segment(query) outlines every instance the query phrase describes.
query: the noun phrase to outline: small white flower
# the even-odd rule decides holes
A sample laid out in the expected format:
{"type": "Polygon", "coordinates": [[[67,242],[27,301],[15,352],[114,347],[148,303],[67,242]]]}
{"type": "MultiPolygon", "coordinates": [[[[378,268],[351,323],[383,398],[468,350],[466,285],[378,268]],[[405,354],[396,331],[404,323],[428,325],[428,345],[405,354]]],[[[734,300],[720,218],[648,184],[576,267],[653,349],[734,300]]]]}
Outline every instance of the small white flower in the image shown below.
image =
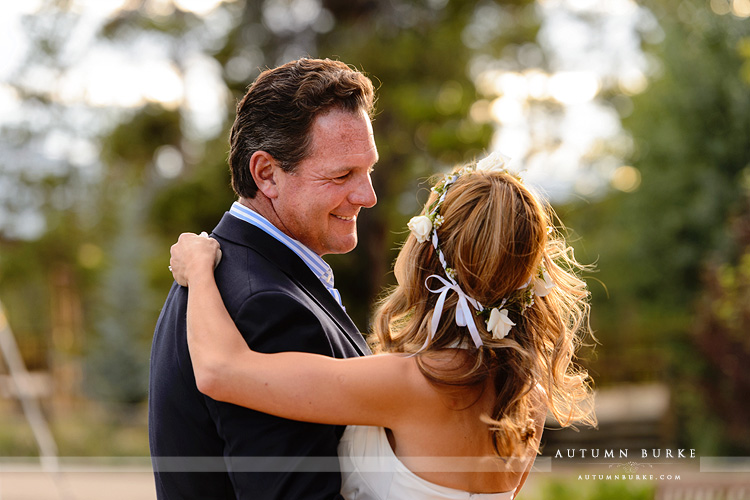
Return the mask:
{"type": "Polygon", "coordinates": [[[506,169],[506,165],[510,160],[510,158],[498,152],[494,152],[478,162],[476,168],[478,170],[482,170],[492,172],[499,171],[503,171],[506,169]]]}
{"type": "Polygon", "coordinates": [[[408,222],[408,227],[414,235],[419,243],[423,243],[427,241],[432,231],[432,223],[428,216],[415,216],[408,222]]]}
{"type": "Polygon", "coordinates": [[[489,320],[487,322],[487,329],[491,332],[494,339],[500,340],[507,336],[511,329],[515,324],[508,316],[508,309],[503,309],[493,308],[491,312],[489,320]]]}
{"type": "Polygon", "coordinates": [[[453,268],[447,267],[445,268],[446,274],[447,276],[452,279],[455,280],[457,275],[455,270],[453,268]]]}
{"type": "Polygon", "coordinates": [[[444,217],[441,215],[436,215],[435,217],[434,224],[434,228],[437,229],[444,223],[444,217]]]}
{"type": "Polygon", "coordinates": [[[556,286],[548,274],[545,269],[542,273],[542,277],[534,277],[534,292],[537,296],[542,297],[548,295],[551,290],[556,286]]]}

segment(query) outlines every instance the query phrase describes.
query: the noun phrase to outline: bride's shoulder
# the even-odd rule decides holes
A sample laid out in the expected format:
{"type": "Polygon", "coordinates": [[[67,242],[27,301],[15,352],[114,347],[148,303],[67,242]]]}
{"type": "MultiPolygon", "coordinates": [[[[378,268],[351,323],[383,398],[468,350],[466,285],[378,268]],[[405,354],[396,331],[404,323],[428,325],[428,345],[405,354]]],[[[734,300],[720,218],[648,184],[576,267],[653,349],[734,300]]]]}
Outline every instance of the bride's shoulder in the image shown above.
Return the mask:
{"type": "Polygon", "coordinates": [[[382,370],[381,374],[387,372],[389,377],[396,377],[399,384],[407,390],[414,391],[416,396],[420,394],[430,396],[434,395],[434,383],[437,379],[430,374],[455,373],[465,366],[467,362],[462,352],[450,352],[458,349],[447,349],[449,350],[434,351],[416,354],[400,353],[381,353],[370,357],[374,363],[376,358],[382,370]]]}

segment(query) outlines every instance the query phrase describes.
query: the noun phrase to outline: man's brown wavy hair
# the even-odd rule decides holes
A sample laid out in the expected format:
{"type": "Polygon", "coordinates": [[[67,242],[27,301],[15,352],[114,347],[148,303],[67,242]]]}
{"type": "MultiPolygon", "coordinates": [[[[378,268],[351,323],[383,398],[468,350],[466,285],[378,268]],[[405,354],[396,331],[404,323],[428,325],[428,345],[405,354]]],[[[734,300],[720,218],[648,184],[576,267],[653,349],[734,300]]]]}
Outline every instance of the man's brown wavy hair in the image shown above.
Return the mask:
{"type": "Polygon", "coordinates": [[[372,117],[374,102],[374,89],[371,81],[365,75],[342,62],[328,59],[311,59],[303,58],[263,72],[255,80],[237,106],[236,118],[231,131],[229,163],[232,176],[232,186],[238,197],[253,198],[257,192],[257,187],[248,168],[251,157],[257,151],[264,151],[270,154],[285,171],[292,172],[309,153],[312,126],[316,117],[333,109],[339,109],[354,113],[363,111],[372,117]]]}

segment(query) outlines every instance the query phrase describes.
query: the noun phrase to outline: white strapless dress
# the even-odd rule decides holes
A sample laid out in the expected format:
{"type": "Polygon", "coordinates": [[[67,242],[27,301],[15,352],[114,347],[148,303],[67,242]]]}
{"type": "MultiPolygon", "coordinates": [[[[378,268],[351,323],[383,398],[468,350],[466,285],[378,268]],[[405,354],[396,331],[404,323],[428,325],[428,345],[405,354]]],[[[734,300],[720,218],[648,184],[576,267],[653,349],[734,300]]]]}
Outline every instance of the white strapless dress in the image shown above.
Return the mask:
{"type": "Polygon", "coordinates": [[[348,426],[343,435],[338,448],[339,461],[341,466],[342,480],[341,494],[347,500],[510,500],[514,499],[515,489],[505,493],[484,494],[471,493],[434,484],[414,474],[399,460],[390,447],[385,430],[381,427],[357,426],[348,426]]]}

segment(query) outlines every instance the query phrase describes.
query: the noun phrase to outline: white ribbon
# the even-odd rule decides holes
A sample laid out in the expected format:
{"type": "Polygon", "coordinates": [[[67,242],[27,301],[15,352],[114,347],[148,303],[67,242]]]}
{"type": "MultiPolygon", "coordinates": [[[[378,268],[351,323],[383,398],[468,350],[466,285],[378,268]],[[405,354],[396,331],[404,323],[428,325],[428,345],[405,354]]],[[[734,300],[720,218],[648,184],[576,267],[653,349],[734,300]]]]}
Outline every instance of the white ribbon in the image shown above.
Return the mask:
{"type": "MultiPolygon", "coordinates": [[[[431,242],[437,253],[438,258],[450,281],[446,281],[442,276],[432,274],[425,279],[425,287],[431,292],[440,294],[433,312],[430,331],[420,351],[426,348],[437,332],[447,294],[451,289],[459,296],[454,317],[458,327],[468,326],[472,338],[476,347],[481,347],[483,343],[475,324],[469,304],[479,311],[483,310],[483,306],[476,300],[466,295],[452,276],[450,275],[445,257],[438,244],[437,228],[433,226],[431,233],[431,242]],[[438,280],[444,285],[438,289],[431,289],[427,283],[433,278],[438,280]]],[[[453,183],[460,177],[457,173],[450,176],[446,175],[443,182],[443,191],[430,214],[438,214],[447,193],[447,187],[453,183]]]]}
{"type": "Polygon", "coordinates": [[[483,310],[481,304],[474,299],[466,295],[457,283],[451,279],[451,283],[438,275],[433,274],[427,277],[425,281],[425,287],[431,292],[440,294],[433,313],[430,332],[421,350],[425,349],[433,338],[437,331],[442,314],[445,301],[448,292],[452,290],[458,295],[458,299],[455,317],[456,325],[460,327],[468,326],[472,338],[476,347],[481,347],[483,343],[475,324],[469,304],[477,310],[483,310]],[[429,280],[434,278],[438,280],[444,285],[437,289],[430,288],[428,284],[429,280]]]}

